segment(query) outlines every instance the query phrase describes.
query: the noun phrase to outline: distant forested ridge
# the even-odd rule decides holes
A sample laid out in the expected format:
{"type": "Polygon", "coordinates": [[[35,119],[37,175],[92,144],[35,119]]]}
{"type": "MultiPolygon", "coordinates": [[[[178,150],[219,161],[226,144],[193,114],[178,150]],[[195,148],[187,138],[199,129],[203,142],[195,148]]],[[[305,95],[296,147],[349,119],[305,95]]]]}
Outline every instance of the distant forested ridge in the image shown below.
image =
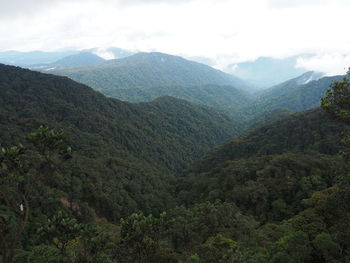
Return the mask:
{"type": "Polygon", "coordinates": [[[69,69],[55,70],[51,73],[67,76],[77,81],[88,85],[108,96],[131,102],[151,101],[159,96],[171,96],[192,102],[214,107],[230,115],[238,121],[242,127],[248,127],[256,122],[263,116],[282,109],[296,112],[314,108],[320,106],[320,100],[324,95],[330,84],[335,81],[339,80],[344,76],[324,77],[322,73],[314,72],[307,72],[297,77],[262,91],[255,90],[240,79],[205,65],[184,59],[180,57],[159,53],[139,53],[122,59],[110,60],[88,67],[78,67],[69,69]]]}
{"type": "MultiPolygon", "coordinates": [[[[223,85],[228,86],[235,86],[232,89],[235,93],[237,88],[244,89],[246,86],[243,81],[231,75],[202,64],[184,59],[180,57],[155,52],[153,53],[139,53],[122,59],[110,60],[91,67],[84,67],[58,71],[52,73],[70,77],[74,80],[88,85],[108,96],[130,101],[148,101],[153,99],[162,95],[171,95],[183,98],[183,91],[175,88],[171,94],[165,94],[163,88],[169,91],[171,87],[187,87],[194,95],[204,94],[196,90],[196,86],[214,85],[219,86],[223,85]]],[[[195,98],[195,96],[187,94],[187,98],[195,98]]],[[[215,96],[220,97],[220,89],[215,96]]]]}
{"type": "Polygon", "coordinates": [[[101,62],[105,61],[104,59],[94,54],[86,52],[80,52],[80,53],[64,57],[52,63],[41,64],[29,65],[30,69],[35,69],[43,71],[50,71],[56,69],[62,69],[78,67],[91,66],[101,62]]]}
{"type": "Polygon", "coordinates": [[[279,108],[286,108],[293,111],[301,111],[321,106],[320,105],[320,99],[325,95],[327,90],[332,83],[339,80],[345,76],[340,76],[324,77],[320,79],[311,81],[304,84],[297,81],[303,76],[299,77],[280,84],[269,89],[262,91],[259,95],[256,103],[256,107],[261,110],[266,110],[264,109],[273,110],[279,108]]]}

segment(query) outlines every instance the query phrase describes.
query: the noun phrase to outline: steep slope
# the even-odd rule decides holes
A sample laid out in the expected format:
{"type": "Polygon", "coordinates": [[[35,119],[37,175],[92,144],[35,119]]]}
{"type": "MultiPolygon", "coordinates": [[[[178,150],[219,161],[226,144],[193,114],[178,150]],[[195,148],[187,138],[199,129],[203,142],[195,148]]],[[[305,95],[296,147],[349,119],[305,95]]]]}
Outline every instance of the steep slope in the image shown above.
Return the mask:
{"type": "Polygon", "coordinates": [[[335,81],[339,80],[344,77],[342,76],[324,77],[320,79],[309,82],[303,84],[302,82],[308,79],[314,77],[309,73],[305,73],[308,75],[303,75],[297,78],[288,81],[271,88],[262,92],[258,98],[255,107],[260,111],[269,110],[273,110],[279,108],[286,108],[293,111],[300,111],[313,108],[320,106],[320,100],[325,94],[331,83],[335,81]]]}
{"type": "Polygon", "coordinates": [[[68,56],[62,58],[55,62],[48,64],[44,64],[34,65],[30,67],[31,69],[36,70],[41,70],[45,71],[57,69],[64,69],[78,67],[91,66],[101,62],[105,61],[104,59],[98,56],[91,53],[85,52],[81,52],[81,53],[68,56]]]}
{"type": "MultiPolygon", "coordinates": [[[[226,144],[212,152],[187,171],[178,182],[176,193],[181,204],[191,206],[199,203],[208,202],[213,203],[217,201],[236,204],[242,214],[252,216],[260,223],[253,231],[254,233],[248,231],[249,240],[243,247],[252,247],[253,258],[264,259],[260,262],[287,262],[290,256],[298,257],[305,246],[309,246],[305,254],[308,260],[303,262],[327,262],[322,259],[327,257],[340,258],[345,258],[349,256],[348,252],[339,252],[329,255],[328,251],[333,247],[350,247],[349,238],[338,238],[348,221],[347,216],[350,210],[349,202],[349,159],[347,155],[339,154],[349,150],[349,144],[342,140],[350,133],[350,126],[330,118],[330,116],[320,109],[316,109],[291,115],[264,126],[257,128],[249,133],[226,144]],[[321,241],[325,252],[319,255],[321,241]],[[331,242],[323,242],[325,235],[331,242]],[[295,249],[302,241],[303,247],[295,249]]],[[[344,236],[349,236],[347,231],[344,236]]]]}
{"type": "MultiPolygon", "coordinates": [[[[134,89],[122,88],[118,89],[118,95],[128,101],[150,101],[161,96],[171,96],[189,101],[195,103],[209,106],[224,110],[235,115],[240,108],[245,107],[253,102],[253,98],[245,92],[232,86],[205,85],[203,86],[190,86],[192,87],[176,86],[168,87],[164,86],[160,87],[138,88],[134,89]]],[[[107,92],[107,96],[113,96],[107,92]]]]}
{"type": "Polygon", "coordinates": [[[287,152],[318,152],[322,154],[328,154],[333,155],[337,153],[342,149],[340,136],[348,127],[344,124],[339,123],[330,119],[327,114],[319,109],[315,109],[304,112],[291,114],[286,116],[266,125],[262,125],[251,131],[247,134],[235,139],[209,154],[200,162],[191,168],[194,172],[203,172],[217,165],[221,165],[226,161],[260,156],[281,154],[287,152]]]}
{"type": "Polygon", "coordinates": [[[43,124],[56,129],[63,129],[68,135],[70,144],[76,151],[76,175],[83,186],[82,198],[89,201],[103,214],[114,219],[140,208],[148,213],[159,211],[171,204],[167,183],[172,178],[167,175],[185,167],[193,160],[201,156],[212,147],[236,134],[234,124],[230,118],[209,108],[194,105],[185,101],[165,96],[149,103],[133,104],[107,98],[87,87],[63,77],[59,77],[8,66],[0,65],[0,136],[3,146],[15,143],[25,134],[43,124]]]}
{"type": "MultiPolygon", "coordinates": [[[[176,86],[188,87],[208,85],[232,85],[238,88],[246,88],[245,84],[240,80],[233,76],[199,63],[186,60],[180,57],[159,53],[140,53],[126,58],[107,61],[92,67],[57,71],[53,72],[54,74],[65,75],[77,81],[88,85],[108,96],[131,101],[145,101],[156,97],[160,95],[171,95],[169,94],[164,94],[163,87],[178,87],[176,86]]],[[[174,89],[173,96],[182,97],[182,91],[174,89]]],[[[216,92],[220,95],[220,89],[216,92]]],[[[192,88],[194,93],[196,88],[192,88]]]]}
{"type": "Polygon", "coordinates": [[[262,223],[286,219],[295,215],[304,209],[302,200],[311,197],[313,193],[334,186],[345,175],[349,168],[346,159],[341,158],[337,154],[347,148],[342,141],[343,135],[350,133],[350,127],[330,119],[329,115],[317,109],[301,113],[291,115],[267,125],[257,128],[249,133],[226,144],[215,150],[199,161],[187,171],[179,182],[177,193],[181,203],[190,204],[198,202],[221,200],[227,202],[234,202],[245,213],[253,215],[262,223]]]}

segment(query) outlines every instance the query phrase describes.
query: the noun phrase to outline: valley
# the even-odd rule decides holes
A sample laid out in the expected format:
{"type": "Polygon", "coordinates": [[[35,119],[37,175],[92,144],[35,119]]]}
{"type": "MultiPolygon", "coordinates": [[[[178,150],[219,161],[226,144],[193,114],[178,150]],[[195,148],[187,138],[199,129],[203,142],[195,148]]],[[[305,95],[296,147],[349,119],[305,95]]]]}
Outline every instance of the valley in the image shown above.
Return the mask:
{"type": "Polygon", "coordinates": [[[130,54],[124,58],[107,60],[91,53],[72,52],[54,61],[38,62],[41,57],[32,58],[33,64],[24,66],[30,69],[0,64],[0,209],[0,258],[4,263],[39,262],[75,263],[80,262],[252,262],[346,262],[350,256],[349,224],[347,216],[349,212],[349,112],[349,81],[345,75],[326,77],[316,72],[308,72],[267,89],[257,91],[249,82],[205,65],[176,56],[155,52],[130,54]]]}

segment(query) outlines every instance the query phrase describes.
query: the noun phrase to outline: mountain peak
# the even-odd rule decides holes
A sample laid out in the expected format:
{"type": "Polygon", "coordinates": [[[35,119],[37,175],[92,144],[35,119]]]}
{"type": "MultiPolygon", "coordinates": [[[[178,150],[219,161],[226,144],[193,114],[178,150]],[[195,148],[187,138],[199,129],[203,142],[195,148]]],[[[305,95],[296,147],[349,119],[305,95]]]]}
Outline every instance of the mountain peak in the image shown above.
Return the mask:
{"type": "Polygon", "coordinates": [[[67,56],[60,59],[55,62],[48,64],[44,64],[34,65],[29,68],[34,69],[38,69],[44,71],[48,71],[62,69],[66,69],[78,67],[82,67],[91,66],[101,62],[105,61],[104,59],[94,54],[87,52],[80,52],[80,53],[67,56]]]}
{"type": "Polygon", "coordinates": [[[200,96],[198,89],[193,87],[203,87],[207,85],[224,86],[232,86],[242,90],[247,87],[243,81],[232,75],[223,72],[206,65],[185,59],[181,57],[157,52],[153,52],[147,53],[143,52],[124,58],[105,61],[89,67],[55,71],[56,74],[67,76],[77,81],[88,85],[105,94],[105,95],[133,102],[148,101],[163,95],[169,95],[181,98],[195,98],[191,101],[195,103],[200,96]],[[180,91],[175,87],[183,87],[180,94],[174,91],[180,91]]]}
{"type": "Polygon", "coordinates": [[[324,75],[324,73],[312,71],[309,71],[305,73],[294,79],[298,85],[303,85],[315,80],[317,80],[323,77],[324,75]]]}

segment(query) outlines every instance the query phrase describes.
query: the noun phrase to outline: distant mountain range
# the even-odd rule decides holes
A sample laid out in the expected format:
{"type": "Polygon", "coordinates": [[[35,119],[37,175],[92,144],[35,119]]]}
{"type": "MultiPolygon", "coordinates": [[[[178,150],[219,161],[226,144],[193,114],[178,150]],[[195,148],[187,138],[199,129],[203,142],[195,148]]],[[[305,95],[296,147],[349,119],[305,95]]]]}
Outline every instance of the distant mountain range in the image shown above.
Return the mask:
{"type": "Polygon", "coordinates": [[[71,50],[72,51],[52,52],[34,51],[28,52],[10,51],[0,52],[0,63],[11,65],[20,66],[25,67],[23,66],[28,66],[38,64],[49,63],[53,63],[60,59],[61,59],[68,56],[74,55],[79,53],[79,51],[75,51],[71,50]]]}
{"type": "Polygon", "coordinates": [[[269,89],[262,91],[259,95],[257,101],[257,106],[260,110],[268,108],[270,111],[279,108],[286,108],[293,111],[300,111],[320,106],[320,99],[325,96],[326,91],[330,86],[332,82],[337,81],[345,76],[322,77],[321,79],[322,73],[308,72],[298,77],[280,84],[269,89]]]}
{"type": "Polygon", "coordinates": [[[98,48],[94,48],[82,50],[82,52],[87,52],[92,53],[105,58],[106,59],[117,59],[123,58],[136,54],[136,52],[131,51],[120,48],[114,47],[111,47],[107,48],[102,48],[104,49],[98,48]]]}
{"type": "MultiPolygon", "coordinates": [[[[279,116],[278,109],[285,109],[280,112],[284,115],[286,110],[293,112],[318,107],[320,99],[325,93],[332,81],[338,80],[341,76],[322,78],[323,73],[315,72],[307,72],[265,90],[257,91],[251,96],[252,88],[240,79],[202,64],[166,54],[154,53],[140,53],[121,59],[103,60],[96,56],[88,53],[82,53],[74,55],[53,64],[50,68],[52,73],[67,76],[77,81],[88,85],[108,96],[131,102],[151,101],[159,96],[172,96],[196,103],[211,106],[225,111],[241,121],[243,126],[248,127],[251,123],[259,122],[258,119],[264,116],[279,116]],[[64,65],[59,69],[53,67],[60,64],[64,65]],[[91,62],[92,65],[88,66],[86,62],[91,62]],[[83,65],[77,68],[73,65],[83,65]],[[65,63],[61,63],[66,61],[75,63],[65,63]]],[[[294,63],[296,58],[278,62],[284,64],[286,69],[294,63]]],[[[279,63],[267,59],[275,66],[279,63]]],[[[262,74],[257,71],[257,75],[262,74]]]]}
{"type": "MultiPolygon", "coordinates": [[[[101,58],[109,60],[125,58],[137,54],[143,54],[115,47],[108,48],[93,48],[81,50],[73,50],[58,52],[50,52],[36,51],[26,52],[10,51],[0,52],[0,63],[30,68],[43,70],[48,69],[65,69],[67,68],[93,66],[95,64],[93,60],[85,62],[80,53],[95,55],[101,58]],[[75,57],[71,55],[79,55],[75,57]]],[[[232,64],[230,64],[222,70],[244,81],[245,86],[254,87],[258,89],[263,88],[268,88],[296,77],[306,72],[306,70],[301,68],[296,67],[298,58],[301,57],[305,58],[311,56],[311,54],[301,54],[301,55],[280,59],[268,57],[260,57],[254,61],[232,64]]],[[[189,57],[189,59],[209,66],[213,66],[217,63],[211,59],[203,57],[189,57]]],[[[216,83],[205,83],[208,84],[217,84],[217,81],[212,81],[216,83]]],[[[97,57],[95,62],[102,62],[102,60],[97,61],[97,57]]],[[[225,81],[225,85],[229,84],[225,81]]]]}
{"type": "Polygon", "coordinates": [[[85,67],[94,65],[101,62],[105,61],[104,59],[94,54],[86,52],[82,52],[80,53],[64,57],[55,62],[47,64],[42,64],[34,65],[30,66],[30,69],[44,71],[56,70],[61,69],[65,69],[77,67],[85,67]]]}
{"type": "MultiPolygon", "coordinates": [[[[74,80],[88,85],[108,96],[130,101],[148,101],[163,95],[170,95],[181,98],[185,98],[195,102],[206,99],[197,99],[206,95],[200,93],[198,86],[207,86],[206,90],[213,89],[207,95],[219,97],[221,92],[218,86],[232,86],[232,94],[237,94],[237,89],[248,90],[247,85],[240,79],[200,63],[190,61],[180,57],[159,53],[139,53],[122,59],[110,60],[88,67],[84,67],[52,71],[52,73],[69,77],[74,80]],[[189,92],[184,91],[184,86],[189,92]],[[170,88],[172,87],[183,87],[181,88],[170,88]]],[[[226,92],[223,96],[232,96],[226,92]]],[[[226,87],[225,90],[230,90],[226,87]]]]}
{"type": "MultiPolygon", "coordinates": [[[[0,52],[0,63],[11,65],[33,68],[35,65],[56,63],[60,60],[73,55],[77,55],[80,53],[89,53],[94,54],[98,56],[106,56],[106,58],[122,58],[135,54],[133,52],[119,48],[114,47],[110,47],[105,49],[95,48],[80,50],[54,51],[56,52],[34,51],[26,52],[12,51],[8,51],[0,52]]],[[[72,65],[75,63],[73,57],[70,62],[72,65]]],[[[79,62],[77,66],[86,66],[84,65],[79,65],[79,62]]]]}
{"type": "MultiPolygon", "coordinates": [[[[255,61],[232,64],[227,67],[227,71],[244,80],[251,85],[260,88],[268,88],[288,80],[296,77],[306,72],[306,70],[301,68],[296,68],[298,56],[294,56],[288,58],[282,59],[278,59],[267,57],[260,57],[255,61]]],[[[302,56],[308,56],[306,55],[299,55],[302,56]]]]}
{"type": "MultiPolygon", "coordinates": [[[[131,102],[142,102],[151,101],[161,96],[171,96],[199,104],[211,106],[230,114],[248,126],[253,122],[259,122],[258,119],[264,116],[278,116],[280,109],[283,115],[287,111],[300,111],[319,106],[319,100],[325,93],[332,81],[338,80],[341,76],[322,78],[323,74],[315,72],[307,72],[267,89],[256,91],[246,81],[203,64],[188,60],[181,57],[156,52],[135,54],[118,48],[110,48],[102,50],[95,48],[76,53],[76,51],[58,52],[31,52],[27,53],[15,52],[0,52],[0,61],[6,57],[17,63],[44,60],[48,60],[59,57],[61,58],[51,63],[38,64],[27,67],[41,71],[66,76],[74,80],[88,85],[107,96],[131,102]],[[96,54],[103,54],[113,57],[119,56],[124,58],[106,60],[96,54]]],[[[301,72],[302,70],[295,68],[297,57],[284,59],[260,58],[254,62],[239,63],[234,71],[249,81],[249,76],[254,78],[263,86],[267,79],[273,80],[270,84],[301,72]]]]}

